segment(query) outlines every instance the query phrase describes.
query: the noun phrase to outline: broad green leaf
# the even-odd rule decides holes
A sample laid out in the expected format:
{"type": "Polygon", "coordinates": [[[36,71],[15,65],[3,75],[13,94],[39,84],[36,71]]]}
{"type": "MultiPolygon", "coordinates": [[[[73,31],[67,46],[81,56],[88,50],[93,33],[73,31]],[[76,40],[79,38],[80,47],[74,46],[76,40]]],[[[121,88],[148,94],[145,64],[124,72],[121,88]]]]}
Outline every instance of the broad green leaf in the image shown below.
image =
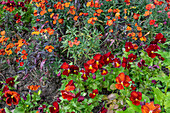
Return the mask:
{"type": "Polygon", "coordinates": [[[148,98],[146,95],[142,94],[142,100],[141,101],[147,100],[146,101],[146,102],[150,102],[149,96],[148,98]]]}
{"type": "Polygon", "coordinates": [[[14,111],[14,113],[25,113],[25,112],[24,108],[18,107],[16,107],[14,111]]]}
{"type": "Polygon", "coordinates": [[[165,96],[164,92],[163,94],[162,92],[158,87],[156,88],[152,87],[153,91],[154,90],[155,104],[161,104],[161,103],[163,100],[165,96]]]}
{"type": "Polygon", "coordinates": [[[116,113],[135,113],[134,109],[131,107],[128,108],[124,111],[116,111],[116,113]]]}
{"type": "Polygon", "coordinates": [[[126,100],[127,104],[128,102],[129,107],[130,107],[138,113],[141,113],[141,105],[135,106],[137,105],[133,105],[131,101],[126,100]]]}
{"type": "Polygon", "coordinates": [[[11,113],[7,107],[4,108],[6,113],[11,113]]]}

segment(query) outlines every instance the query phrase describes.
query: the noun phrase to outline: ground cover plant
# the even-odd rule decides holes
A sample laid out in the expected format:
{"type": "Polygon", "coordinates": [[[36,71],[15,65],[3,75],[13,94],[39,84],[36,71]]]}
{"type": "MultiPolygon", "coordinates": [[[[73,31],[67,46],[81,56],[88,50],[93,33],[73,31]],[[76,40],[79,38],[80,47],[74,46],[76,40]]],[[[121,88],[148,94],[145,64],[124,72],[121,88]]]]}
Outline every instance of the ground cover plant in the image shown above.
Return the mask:
{"type": "Polygon", "coordinates": [[[170,113],[170,76],[169,72],[170,66],[170,40],[169,36],[170,10],[170,1],[168,0],[86,0],[2,0],[0,3],[0,113],[170,113]]]}

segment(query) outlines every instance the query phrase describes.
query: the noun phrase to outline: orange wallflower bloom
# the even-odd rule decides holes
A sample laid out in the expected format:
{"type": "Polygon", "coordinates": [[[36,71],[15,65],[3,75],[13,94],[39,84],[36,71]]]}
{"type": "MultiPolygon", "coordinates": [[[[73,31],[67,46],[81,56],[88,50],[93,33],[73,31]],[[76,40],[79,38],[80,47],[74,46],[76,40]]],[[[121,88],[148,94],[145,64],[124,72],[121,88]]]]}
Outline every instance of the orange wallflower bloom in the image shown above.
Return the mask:
{"type": "Polygon", "coordinates": [[[140,15],[135,13],[134,14],[133,18],[136,20],[138,20],[138,19],[140,15]]]}
{"type": "Polygon", "coordinates": [[[39,31],[35,31],[30,34],[34,35],[39,35],[40,32],[39,31]]]}
{"type": "Polygon", "coordinates": [[[127,16],[124,16],[124,19],[127,19],[127,16]]]}
{"type": "Polygon", "coordinates": [[[62,24],[64,23],[63,19],[59,19],[58,21],[61,25],[62,24]]]}
{"type": "Polygon", "coordinates": [[[112,9],[108,9],[108,13],[110,13],[114,11],[112,9]]]}
{"type": "Polygon", "coordinates": [[[113,31],[113,29],[111,29],[108,31],[112,33],[113,31]]]}
{"type": "Polygon", "coordinates": [[[155,20],[150,20],[149,24],[152,25],[154,25],[155,24],[155,20]]]}
{"type": "Polygon", "coordinates": [[[153,4],[147,4],[145,8],[146,9],[149,11],[150,9],[154,9],[155,7],[155,5],[153,4]]]}
{"type": "Polygon", "coordinates": [[[124,9],[124,13],[126,14],[128,9],[124,9]]]}
{"type": "Polygon", "coordinates": [[[72,47],[73,47],[74,43],[75,42],[68,41],[69,46],[72,47]]]}
{"type": "Polygon", "coordinates": [[[53,24],[56,24],[56,20],[53,20],[53,24]]]}
{"type": "Polygon", "coordinates": [[[110,25],[109,26],[113,25],[113,21],[111,20],[107,20],[106,25],[110,25]]]}
{"type": "Polygon", "coordinates": [[[34,13],[34,17],[35,16],[39,15],[37,14],[37,10],[34,10],[33,15],[34,13]]]}
{"type": "Polygon", "coordinates": [[[41,16],[45,14],[46,13],[48,12],[46,10],[42,10],[40,13],[41,16]]]}
{"type": "Polygon", "coordinates": [[[91,2],[87,2],[86,6],[89,7],[89,6],[92,7],[94,6],[94,4],[93,0],[89,1],[91,2]]]}
{"type": "Polygon", "coordinates": [[[75,22],[76,21],[77,21],[79,16],[76,16],[73,18],[75,22]]]}
{"type": "Polygon", "coordinates": [[[144,36],[140,38],[140,40],[146,42],[146,37],[144,36]]]}
{"type": "Polygon", "coordinates": [[[53,12],[50,16],[51,19],[54,15],[54,14],[53,12]]]}
{"type": "Polygon", "coordinates": [[[132,39],[137,40],[137,38],[136,37],[132,37],[132,39]]]}
{"type": "Polygon", "coordinates": [[[5,48],[5,53],[6,51],[7,55],[11,55],[12,54],[12,50],[6,49],[5,48]]]}
{"type": "Polygon", "coordinates": [[[74,45],[78,46],[80,43],[81,42],[75,39],[73,43],[74,45]]]}
{"type": "Polygon", "coordinates": [[[138,45],[136,44],[131,44],[133,45],[135,50],[138,49],[138,45]]]}
{"type": "Polygon", "coordinates": [[[107,19],[110,19],[110,16],[106,16],[107,19]]]}
{"type": "Polygon", "coordinates": [[[5,36],[5,31],[1,31],[0,35],[1,34],[3,36],[5,36]]]}
{"type": "Polygon", "coordinates": [[[93,26],[94,24],[97,19],[97,17],[91,17],[88,21],[88,23],[92,24],[93,26]]]}
{"type": "Polygon", "coordinates": [[[52,12],[53,9],[48,9],[48,12],[52,12]]]}
{"type": "Polygon", "coordinates": [[[12,43],[8,44],[6,47],[7,49],[12,48],[13,48],[14,44],[12,43]]]}
{"type": "Polygon", "coordinates": [[[137,33],[138,35],[138,37],[142,37],[142,32],[141,31],[137,33]]]}
{"type": "Polygon", "coordinates": [[[142,31],[142,28],[141,27],[137,27],[138,32],[139,31],[142,31]]]}
{"type": "Polygon", "coordinates": [[[47,31],[49,34],[50,35],[54,34],[54,31],[56,31],[50,28],[47,28],[47,31]]]}
{"type": "Polygon", "coordinates": [[[38,85],[31,85],[27,87],[29,89],[35,91],[41,86],[38,85]]]}
{"type": "Polygon", "coordinates": [[[66,13],[68,14],[69,13],[73,15],[75,15],[75,9],[77,9],[73,6],[70,6],[70,10],[66,13]]]}
{"type": "Polygon", "coordinates": [[[51,51],[55,48],[54,47],[50,45],[49,47],[48,45],[44,48],[49,52],[53,52],[51,51]]]}
{"type": "Polygon", "coordinates": [[[102,13],[104,11],[102,9],[101,9],[94,10],[98,13],[102,13]]]}
{"type": "Polygon", "coordinates": [[[125,0],[123,1],[127,4],[125,5],[130,5],[130,0],[125,0]]]}
{"type": "Polygon", "coordinates": [[[152,14],[153,13],[149,11],[145,11],[145,12],[144,16],[148,16],[152,14]]]}
{"type": "Polygon", "coordinates": [[[129,26],[128,25],[126,30],[128,31],[131,31],[133,29],[129,26]]]}
{"type": "Polygon", "coordinates": [[[65,5],[65,7],[69,7],[70,3],[71,2],[67,2],[63,5],[65,5]]]}

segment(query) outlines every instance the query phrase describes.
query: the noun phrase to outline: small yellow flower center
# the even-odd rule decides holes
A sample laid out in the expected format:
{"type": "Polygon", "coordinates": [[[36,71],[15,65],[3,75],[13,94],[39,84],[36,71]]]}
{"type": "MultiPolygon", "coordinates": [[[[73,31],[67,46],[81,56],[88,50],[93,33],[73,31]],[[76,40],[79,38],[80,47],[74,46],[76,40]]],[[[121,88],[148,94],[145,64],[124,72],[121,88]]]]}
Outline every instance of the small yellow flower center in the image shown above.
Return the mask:
{"type": "Polygon", "coordinates": [[[83,74],[83,77],[86,77],[86,74],[83,74]]]}
{"type": "Polygon", "coordinates": [[[135,101],[139,101],[136,97],[135,101]]]}
{"type": "Polygon", "coordinates": [[[55,106],[54,109],[55,110],[56,110],[55,106]]]}
{"type": "Polygon", "coordinates": [[[10,97],[13,98],[13,95],[10,97]]]}
{"type": "Polygon", "coordinates": [[[130,47],[127,48],[130,49],[130,47]]]}
{"type": "Polygon", "coordinates": [[[70,73],[70,69],[68,69],[68,73],[70,73]]]}
{"type": "Polygon", "coordinates": [[[152,113],[152,110],[150,110],[149,113],[152,113]]]}
{"type": "Polygon", "coordinates": [[[104,75],[106,72],[104,69],[103,71],[104,75]]]}
{"type": "Polygon", "coordinates": [[[154,51],[151,51],[151,53],[154,53],[154,51]]]}
{"type": "Polygon", "coordinates": [[[107,61],[109,61],[109,57],[108,56],[107,61]]]}
{"type": "Polygon", "coordinates": [[[116,62],[116,66],[119,67],[120,65],[120,64],[116,62]]]}
{"type": "Polygon", "coordinates": [[[91,64],[89,67],[89,69],[93,69],[91,64]]]}
{"type": "Polygon", "coordinates": [[[26,105],[26,107],[29,107],[29,105],[26,105]]]}
{"type": "Polygon", "coordinates": [[[123,85],[123,82],[120,83],[123,85]]]}
{"type": "Polygon", "coordinates": [[[96,61],[96,64],[99,65],[99,61],[96,61]]]}
{"type": "Polygon", "coordinates": [[[9,4],[12,5],[12,3],[9,4]]]}
{"type": "Polygon", "coordinates": [[[93,95],[96,95],[94,92],[93,95]]]}
{"type": "Polygon", "coordinates": [[[76,72],[76,70],[73,71],[76,72]]]}

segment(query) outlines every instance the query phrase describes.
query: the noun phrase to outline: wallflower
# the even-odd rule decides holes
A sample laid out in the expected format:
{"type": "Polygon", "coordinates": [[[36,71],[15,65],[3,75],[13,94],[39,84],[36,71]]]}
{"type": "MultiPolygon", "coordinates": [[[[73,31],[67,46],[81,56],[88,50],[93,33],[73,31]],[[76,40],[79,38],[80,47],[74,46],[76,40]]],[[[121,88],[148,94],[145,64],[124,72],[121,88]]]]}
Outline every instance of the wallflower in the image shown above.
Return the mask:
{"type": "Polygon", "coordinates": [[[156,20],[150,20],[149,24],[152,25],[154,25],[156,20]]]}
{"type": "Polygon", "coordinates": [[[56,101],[52,103],[54,104],[52,105],[55,107],[49,107],[50,113],[59,113],[59,105],[56,101]]]}
{"type": "Polygon", "coordinates": [[[149,11],[145,11],[145,14],[142,15],[147,16],[148,16],[152,14],[153,13],[149,11]]]}
{"type": "Polygon", "coordinates": [[[127,74],[126,76],[123,72],[119,74],[117,78],[116,76],[116,82],[119,84],[115,84],[115,87],[120,90],[124,89],[123,85],[124,86],[127,87],[131,84],[129,82],[132,80],[130,78],[127,74]]]}
{"type": "Polygon", "coordinates": [[[31,85],[27,87],[29,89],[33,91],[39,90],[37,89],[41,86],[37,85],[31,85]]]}
{"type": "Polygon", "coordinates": [[[142,98],[142,93],[140,92],[133,91],[132,90],[130,100],[133,102],[131,103],[137,106],[140,105],[140,101],[142,98]]]}
{"type": "Polygon", "coordinates": [[[136,20],[138,20],[140,15],[135,13],[134,14],[133,18],[136,20]]]}
{"type": "Polygon", "coordinates": [[[130,0],[125,0],[123,1],[127,4],[125,5],[130,5],[130,0]]]}
{"type": "Polygon", "coordinates": [[[148,103],[147,103],[141,107],[142,113],[160,113],[161,111],[160,105],[158,104],[154,104],[153,100],[152,102],[148,103]]]}
{"type": "Polygon", "coordinates": [[[94,90],[93,88],[93,92],[88,95],[93,99],[96,95],[97,93],[98,95],[98,90],[96,89],[94,90]]]}
{"type": "Polygon", "coordinates": [[[126,30],[129,31],[131,31],[133,29],[129,26],[127,26],[126,30]]]}
{"type": "Polygon", "coordinates": [[[55,48],[53,46],[49,45],[48,47],[48,45],[44,48],[49,52],[53,52],[51,51],[55,48]]]}
{"type": "Polygon", "coordinates": [[[20,96],[17,92],[13,91],[6,91],[4,95],[4,98],[6,98],[6,104],[10,106],[11,106],[13,102],[14,105],[18,105],[20,98],[20,96]]]}
{"type": "Polygon", "coordinates": [[[149,11],[150,9],[154,9],[155,7],[155,5],[153,4],[147,4],[145,8],[146,9],[149,11]]]}
{"type": "Polygon", "coordinates": [[[111,20],[107,20],[106,25],[110,26],[113,25],[113,21],[111,20]]]}

